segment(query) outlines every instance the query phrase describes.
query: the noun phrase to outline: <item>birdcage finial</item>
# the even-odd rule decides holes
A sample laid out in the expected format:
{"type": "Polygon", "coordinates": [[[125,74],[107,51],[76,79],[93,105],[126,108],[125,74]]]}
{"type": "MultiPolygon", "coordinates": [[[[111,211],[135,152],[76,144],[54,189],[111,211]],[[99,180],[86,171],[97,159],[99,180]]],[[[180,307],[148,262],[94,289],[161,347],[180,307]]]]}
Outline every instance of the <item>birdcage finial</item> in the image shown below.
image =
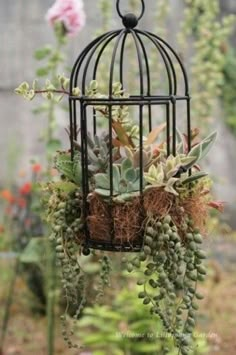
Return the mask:
{"type": "Polygon", "coordinates": [[[145,5],[144,0],[141,0],[142,8],[141,12],[138,18],[134,13],[127,13],[129,14],[122,15],[120,8],[120,0],[117,0],[116,5],[117,10],[118,14],[121,18],[123,23],[126,28],[133,28],[137,26],[138,22],[142,17],[144,13],[145,9],[145,5]]]}

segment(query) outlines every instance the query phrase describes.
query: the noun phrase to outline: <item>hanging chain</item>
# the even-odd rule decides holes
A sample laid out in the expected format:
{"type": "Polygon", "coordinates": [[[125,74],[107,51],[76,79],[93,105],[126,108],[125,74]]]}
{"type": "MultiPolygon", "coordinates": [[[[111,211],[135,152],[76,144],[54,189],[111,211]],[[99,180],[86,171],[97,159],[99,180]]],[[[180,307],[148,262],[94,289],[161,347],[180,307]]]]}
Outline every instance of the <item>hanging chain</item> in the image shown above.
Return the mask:
{"type": "MultiPolygon", "coordinates": [[[[116,3],[116,7],[118,15],[123,19],[124,18],[124,14],[123,16],[120,10],[120,0],[117,0],[116,3]]],[[[142,8],[141,13],[137,19],[140,20],[142,17],[144,13],[145,9],[145,5],[144,0],[141,0],[142,8]]]]}

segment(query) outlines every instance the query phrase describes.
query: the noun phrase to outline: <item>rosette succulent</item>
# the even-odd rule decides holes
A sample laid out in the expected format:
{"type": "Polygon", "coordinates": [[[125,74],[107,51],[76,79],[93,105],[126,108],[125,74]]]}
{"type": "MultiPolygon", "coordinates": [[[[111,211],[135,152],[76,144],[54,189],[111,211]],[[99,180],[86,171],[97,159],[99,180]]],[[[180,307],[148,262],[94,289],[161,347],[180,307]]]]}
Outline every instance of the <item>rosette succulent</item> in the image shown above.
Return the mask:
{"type": "Polygon", "coordinates": [[[188,154],[179,154],[175,156],[171,155],[167,158],[161,161],[156,165],[152,164],[149,169],[147,173],[144,173],[145,179],[148,184],[146,189],[153,187],[163,187],[165,191],[169,192],[175,195],[178,195],[178,187],[185,184],[190,183],[206,176],[206,173],[195,168],[197,163],[208,153],[214,142],[217,136],[216,131],[209,135],[209,136],[192,148],[188,154]],[[190,169],[193,171],[190,174],[190,169]]]}
{"type": "MultiPolygon", "coordinates": [[[[123,202],[129,200],[133,197],[140,195],[140,168],[134,168],[130,159],[126,159],[122,161],[121,165],[114,164],[112,168],[112,172],[113,178],[112,176],[113,188],[113,200],[119,202],[123,202]]],[[[110,197],[111,193],[110,186],[110,176],[109,172],[105,174],[100,173],[95,175],[95,192],[105,198],[110,197]]]]}

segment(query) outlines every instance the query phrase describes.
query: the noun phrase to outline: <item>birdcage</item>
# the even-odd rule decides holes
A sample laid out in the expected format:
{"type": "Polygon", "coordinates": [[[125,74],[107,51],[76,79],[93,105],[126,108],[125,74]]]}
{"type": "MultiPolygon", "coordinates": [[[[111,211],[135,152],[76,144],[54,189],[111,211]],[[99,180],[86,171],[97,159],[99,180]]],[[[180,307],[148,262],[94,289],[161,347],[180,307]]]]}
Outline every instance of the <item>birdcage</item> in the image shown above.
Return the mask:
{"type": "Polygon", "coordinates": [[[145,11],[145,2],[141,0],[141,13],[138,17],[132,13],[122,14],[119,0],[116,3],[117,12],[123,23],[123,28],[116,30],[112,30],[100,36],[89,43],[79,56],[74,65],[71,73],[69,105],[70,111],[70,132],[71,154],[72,160],[79,149],[81,159],[82,179],[81,187],[83,226],[82,237],[84,247],[112,251],[138,251],[143,247],[144,223],[146,216],[145,204],[144,181],[146,144],[145,139],[145,132],[152,132],[157,125],[157,116],[161,116],[161,120],[165,125],[165,147],[167,156],[176,154],[178,127],[186,131],[188,150],[191,146],[190,105],[189,87],[186,71],[180,57],[168,43],[157,35],[137,27],[145,11]],[[119,153],[118,166],[123,161],[120,151],[125,149],[129,151],[135,150],[136,164],[136,174],[138,171],[138,192],[124,203],[114,198],[117,187],[115,163],[114,150],[119,153]],[[93,152],[97,159],[101,158],[96,150],[96,142],[101,131],[101,124],[103,120],[105,133],[102,139],[107,148],[107,174],[109,182],[109,188],[106,192],[106,199],[93,191],[94,182],[90,169],[93,152]],[[135,148],[120,147],[119,134],[122,135],[122,124],[115,116],[120,108],[131,111],[135,118],[138,127],[135,148]],[[95,82],[103,71],[103,86],[106,94],[97,95],[95,82]],[[82,94],[76,97],[73,93],[73,89],[79,86],[82,94]],[[94,150],[91,154],[91,139],[95,137],[94,150]],[[133,86],[134,90],[127,88],[128,77],[133,86]],[[88,94],[90,81],[94,95],[88,94]],[[118,95],[114,94],[114,85],[120,90],[118,95]],[[131,66],[134,77],[130,79],[131,66]],[[106,115],[101,115],[101,111],[105,111],[106,115]],[[104,74],[104,64],[107,69],[104,74]]]}

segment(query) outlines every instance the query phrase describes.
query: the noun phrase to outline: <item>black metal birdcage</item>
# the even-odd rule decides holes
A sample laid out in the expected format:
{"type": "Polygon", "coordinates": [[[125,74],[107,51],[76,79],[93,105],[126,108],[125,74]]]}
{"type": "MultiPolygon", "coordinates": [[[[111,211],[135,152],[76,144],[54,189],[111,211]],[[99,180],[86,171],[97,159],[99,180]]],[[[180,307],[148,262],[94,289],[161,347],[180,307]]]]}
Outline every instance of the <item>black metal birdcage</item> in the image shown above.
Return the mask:
{"type": "MultiPolygon", "coordinates": [[[[108,107],[109,115],[107,131],[108,137],[109,161],[108,168],[110,176],[110,198],[109,207],[112,212],[113,205],[112,199],[113,193],[113,151],[112,107],[125,105],[135,110],[139,126],[139,142],[140,152],[139,165],[141,174],[140,179],[140,197],[143,193],[143,156],[142,152],[144,144],[143,137],[145,129],[151,131],[156,123],[156,114],[152,113],[161,107],[163,114],[162,121],[166,122],[166,129],[167,155],[176,154],[178,125],[184,123],[186,132],[189,151],[191,142],[190,105],[189,85],[186,71],[179,56],[165,40],[150,32],[136,28],[145,11],[145,2],[141,0],[142,10],[138,18],[132,12],[122,16],[120,8],[120,0],[116,1],[116,6],[118,14],[122,20],[124,27],[120,29],[110,31],[93,40],[80,54],[73,67],[70,80],[70,95],[69,99],[70,117],[70,135],[72,160],[75,150],[75,141],[79,141],[81,147],[82,189],[84,232],[85,236],[84,247],[114,251],[138,251],[142,248],[143,240],[143,232],[141,227],[139,236],[132,244],[117,242],[115,234],[111,212],[110,230],[110,240],[99,241],[94,239],[90,232],[86,222],[89,212],[89,204],[88,200],[89,190],[89,175],[88,166],[89,162],[88,149],[88,132],[96,135],[99,130],[98,126],[99,120],[97,112],[94,107],[99,105],[108,107]],[[132,45],[136,53],[131,59],[137,63],[131,63],[137,70],[134,80],[136,88],[134,93],[130,92],[128,97],[124,96],[118,99],[113,96],[113,85],[115,80],[120,82],[123,88],[127,88],[125,83],[128,72],[129,57],[127,58],[127,44],[132,45]],[[87,95],[86,88],[92,80],[96,80],[100,72],[100,67],[105,63],[109,63],[107,69],[108,76],[107,83],[107,97],[93,98],[87,95]],[[73,88],[78,86],[81,90],[81,96],[73,96],[73,88]],[[181,115],[176,111],[181,107],[181,115]],[[157,65],[160,61],[162,70],[157,65]],[[155,85],[161,82],[161,86],[155,85]],[[178,121],[176,116],[180,116],[178,121]]],[[[140,208],[140,219],[142,219],[142,208],[140,208]]]]}

